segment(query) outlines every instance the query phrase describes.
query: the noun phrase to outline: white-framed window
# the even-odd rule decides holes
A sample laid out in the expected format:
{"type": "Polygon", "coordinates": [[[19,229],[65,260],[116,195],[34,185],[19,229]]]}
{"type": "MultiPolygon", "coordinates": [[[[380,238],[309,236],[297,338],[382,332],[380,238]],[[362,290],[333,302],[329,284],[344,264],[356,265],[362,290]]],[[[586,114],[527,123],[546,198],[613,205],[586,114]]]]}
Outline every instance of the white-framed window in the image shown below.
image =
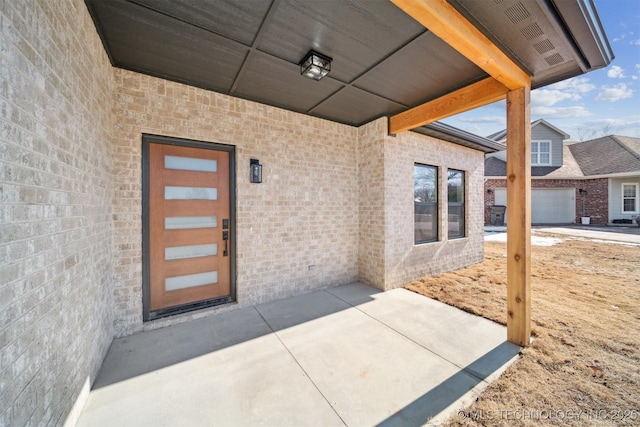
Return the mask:
{"type": "Polygon", "coordinates": [[[637,183],[622,183],[622,213],[639,213],[639,189],[640,185],[637,183]]]}
{"type": "Polygon", "coordinates": [[[531,141],[531,165],[551,165],[551,141],[531,141]]]}

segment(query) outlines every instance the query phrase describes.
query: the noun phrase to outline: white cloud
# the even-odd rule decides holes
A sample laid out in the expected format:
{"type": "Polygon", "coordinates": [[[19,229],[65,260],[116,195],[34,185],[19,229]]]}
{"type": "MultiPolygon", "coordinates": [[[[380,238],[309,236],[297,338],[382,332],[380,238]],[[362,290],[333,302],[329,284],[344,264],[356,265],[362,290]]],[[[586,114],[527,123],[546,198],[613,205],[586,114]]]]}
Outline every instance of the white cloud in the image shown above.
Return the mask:
{"type": "Polygon", "coordinates": [[[610,78],[625,78],[624,71],[621,67],[614,65],[607,71],[607,76],[610,78]]]}
{"type": "Polygon", "coordinates": [[[612,86],[602,86],[602,90],[595,99],[596,101],[615,102],[624,99],[632,97],[634,91],[627,87],[626,83],[622,83],[612,86]]]}
{"type": "Polygon", "coordinates": [[[636,40],[631,44],[636,45],[640,45],[640,39],[638,39],[636,40]]]}
{"type": "Polygon", "coordinates": [[[578,101],[582,99],[580,95],[572,91],[565,91],[549,89],[539,89],[531,92],[531,101],[533,107],[551,106],[565,100],[578,101]]]}
{"type": "Polygon", "coordinates": [[[619,42],[627,39],[634,36],[634,32],[626,32],[628,33],[622,33],[620,36],[613,38],[612,42],[619,42]]]}
{"type": "Polygon", "coordinates": [[[590,79],[586,77],[577,77],[569,79],[551,85],[547,87],[548,89],[559,90],[564,90],[569,91],[573,93],[584,94],[596,89],[596,87],[594,84],[590,83],[590,79]]]}
{"type": "Polygon", "coordinates": [[[532,116],[544,117],[549,120],[558,119],[564,119],[586,117],[593,115],[593,114],[583,106],[559,107],[540,106],[538,107],[532,107],[531,112],[532,116]]]}

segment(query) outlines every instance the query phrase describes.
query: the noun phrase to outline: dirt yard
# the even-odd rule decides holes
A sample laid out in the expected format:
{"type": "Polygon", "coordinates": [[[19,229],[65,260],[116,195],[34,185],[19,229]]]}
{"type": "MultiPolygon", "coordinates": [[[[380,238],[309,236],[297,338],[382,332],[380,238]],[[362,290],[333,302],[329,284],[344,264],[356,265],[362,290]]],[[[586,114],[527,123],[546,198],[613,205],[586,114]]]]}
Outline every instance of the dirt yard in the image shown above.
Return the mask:
{"type": "MultiPolygon", "coordinates": [[[[521,357],[470,406],[448,420],[448,426],[503,425],[640,425],[640,247],[567,239],[553,247],[532,246],[532,331],[535,341],[521,352],[521,357]]],[[[412,282],[408,289],[506,325],[506,245],[502,243],[485,243],[485,262],[462,270],[412,282]]]]}

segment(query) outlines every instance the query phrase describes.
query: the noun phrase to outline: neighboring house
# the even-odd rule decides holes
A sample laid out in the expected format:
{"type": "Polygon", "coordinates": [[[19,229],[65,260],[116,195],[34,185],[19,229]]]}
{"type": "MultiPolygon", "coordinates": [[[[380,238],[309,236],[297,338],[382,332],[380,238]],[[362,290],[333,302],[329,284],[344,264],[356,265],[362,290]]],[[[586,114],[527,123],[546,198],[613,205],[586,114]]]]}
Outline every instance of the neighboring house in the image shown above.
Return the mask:
{"type": "MultiPolygon", "coordinates": [[[[570,136],[543,119],[532,122],[531,180],[532,179],[532,224],[549,224],[582,223],[582,217],[589,217],[584,221],[593,224],[629,223],[640,214],[640,139],[613,135],[578,143],[564,141],[570,136]]],[[[506,174],[505,149],[485,156],[485,224],[491,224],[491,205],[506,205],[506,174]]],[[[502,131],[487,137],[504,144],[506,133],[502,131]]]]}
{"type": "MultiPolygon", "coordinates": [[[[0,236],[0,425],[61,425],[81,408],[113,338],[358,280],[386,291],[422,276],[460,268],[483,259],[483,156],[500,148],[498,143],[439,124],[415,125],[389,136],[391,118],[425,105],[434,111],[419,118],[430,121],[444,108],[448,114],[505,97],[516,99],[512,122],[521,129],[530,87],[539,87],[609,65],[613,56],[591,1],[529,2],[455,1],[455,12],[474,19],[450,23],[453,2],[429,2],[450,12],[437,15],[452,42],[463,42],[458,50],[389,1],[169,1],[83,0],[26,1],[0,0],[0,236]],[[319,81],[306,78],[323,74],[318,67],[301,72],[301,61],[312,47],[333,58],[330,75],[319,81]],[[491,62],[463,44],[491,49],[491,62]],[[461,41],[455,24],[462,22],[469,31],[461,41]],[[517,58],[517,63],[492,59],[517,58]]],[[[516,314],[528,338],[529,317],[516,314]]]]}

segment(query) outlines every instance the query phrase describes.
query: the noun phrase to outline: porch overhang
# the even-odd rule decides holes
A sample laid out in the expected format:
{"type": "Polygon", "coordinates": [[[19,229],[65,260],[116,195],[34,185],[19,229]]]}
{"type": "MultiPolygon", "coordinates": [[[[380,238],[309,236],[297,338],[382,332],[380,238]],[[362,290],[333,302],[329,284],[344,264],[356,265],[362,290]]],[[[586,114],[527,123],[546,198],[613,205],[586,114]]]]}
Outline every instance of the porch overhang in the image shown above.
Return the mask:
{"type": "MultiPolygon", "coordinates": [[[[392,0],[388,2],[295,2],[284,0],[265,0],[253,2],[213,2],[205,8],[186,0],[162,2],[151,0],[85,0],[112,64],[119,67],[358,127],[380,117],[390,117],[390,134],[420,128],[439,119],[507,98],[508,273],[508,340],[519,345],[529,345],[530,334],[530,90],[608,65],[614,58],[591,0],[577,0],[522,2],[515,0],[496,2],[469,0],[392,0]],[[298,62],[310,48],[334,59],[331,73],[319,82],[300,77],[298,62]]],[[[423,129],[422,133],[434,132],[434,127],[423,129]]]]}

